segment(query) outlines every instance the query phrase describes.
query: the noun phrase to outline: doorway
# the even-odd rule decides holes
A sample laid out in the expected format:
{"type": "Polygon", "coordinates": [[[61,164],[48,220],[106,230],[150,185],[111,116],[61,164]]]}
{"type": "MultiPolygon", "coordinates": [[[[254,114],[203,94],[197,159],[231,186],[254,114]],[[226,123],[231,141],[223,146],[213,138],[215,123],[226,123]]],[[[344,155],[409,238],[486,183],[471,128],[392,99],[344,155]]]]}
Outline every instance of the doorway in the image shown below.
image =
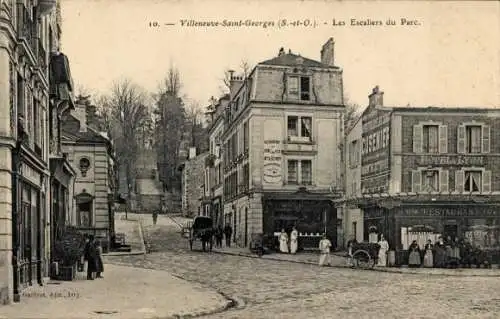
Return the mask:
{"type": "Polygon", "coordinates": [[[443,233],[443,237],[446,239],[449,235],[450,236],[452,240],[456,237],[458,236],[458,226],[455,224],[448,224],[444,225],[443,233]]]}

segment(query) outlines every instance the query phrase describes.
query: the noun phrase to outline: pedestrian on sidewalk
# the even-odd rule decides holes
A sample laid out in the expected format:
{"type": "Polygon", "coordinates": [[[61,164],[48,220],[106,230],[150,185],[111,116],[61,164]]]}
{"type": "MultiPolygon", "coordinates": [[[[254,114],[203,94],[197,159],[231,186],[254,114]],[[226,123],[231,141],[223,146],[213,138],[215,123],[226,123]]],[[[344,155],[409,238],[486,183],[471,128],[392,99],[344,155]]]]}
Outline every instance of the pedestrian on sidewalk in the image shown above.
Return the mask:
{"type": "Polygon", "coordinates": [[[228,224],[227,223],[224,229],[225,239],[226,243],[226,247],[230,247],[231,245],[231,241],[232,231],[233,231],[230,225],[228,224]]]}
{"type": "Polygon", "coordinates": [[[412,268],[419,267],[421,266],[421,255],[420,248],[416,240],[413,240],[413,241],[409,248],[409,255],[408,266],[412,268]]]}
{"type": "Polygon", "coordinates": [[[94,280],[94,274],[96,271],[96,255],[97,253],[95,247],[94,237],[93,235],[89,235],[89,240],[86,244],[85,249],[85,260],[87,260],[87,280],[94,280]]]}
{"type": "Polygon", "coordinates": [[[221,225],[218,225],[215,231],[216,247],[221,248],[222,248],[223,230],[221,225]]]}
{"type": "Polygon", "coordinates": [[[387,265],[387,256],[389,248],[390,248],[388,242],[385,238],[383,234],[380,234],[380,240],[378,243],[379,247],[378,257],[378,261],[377,266],[384,267],[388,266],[387,265]]]}
{"type": "Polygon", "coordinates": [[[154,210],[152,216],[153,221],[153,225],[156,225],[157,223],[158,215],[158,211],[156,210],[154,210]]]}
{"type": "Polygon", "coordinates": [[[284,229],[282,229],[278,239],[279,239],[279,245],[281,254],[282,253],[289,253],[288,246],[288,236],[284,229]]]}
{"type": "Polygon", "coordinates": [[[327,238],[326,234],[324,234],[322,239],[319,243],[320,256],[319,261],[319,266],[324,266],[326,262],[326,264],[331,265],[331,262],[330,249],[332,245],[330,240],[327,238]]]}
{"type": "Polygon", "coordinates": [[[297,252],[298,248],[298,232],[295,226],[294,226],[290,236],[290,252],[291,254],[295,254],[297,252]]]}
{"type": "Polygon", "coordinates": [[[104,270],[102,256],[102,246],[100,241],[98,240],[95,241],[96,257],[96,278],[103,278],[102,275],[101,275],[104,270]]]}

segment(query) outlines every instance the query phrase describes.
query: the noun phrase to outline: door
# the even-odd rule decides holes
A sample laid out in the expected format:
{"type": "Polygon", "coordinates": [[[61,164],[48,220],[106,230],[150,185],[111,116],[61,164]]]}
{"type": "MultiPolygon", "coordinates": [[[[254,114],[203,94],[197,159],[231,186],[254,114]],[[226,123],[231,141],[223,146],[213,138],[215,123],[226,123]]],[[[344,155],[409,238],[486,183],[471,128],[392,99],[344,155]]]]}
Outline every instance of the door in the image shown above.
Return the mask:
{"type": "Polygon", "coordinates": [[[457,225],[447,224],[448,225],[444,225],[444,229],[443,233],[445,240],[449,235],[453,241],[454,239],[454,238],[458,236],[458,227],[457,225]]]}

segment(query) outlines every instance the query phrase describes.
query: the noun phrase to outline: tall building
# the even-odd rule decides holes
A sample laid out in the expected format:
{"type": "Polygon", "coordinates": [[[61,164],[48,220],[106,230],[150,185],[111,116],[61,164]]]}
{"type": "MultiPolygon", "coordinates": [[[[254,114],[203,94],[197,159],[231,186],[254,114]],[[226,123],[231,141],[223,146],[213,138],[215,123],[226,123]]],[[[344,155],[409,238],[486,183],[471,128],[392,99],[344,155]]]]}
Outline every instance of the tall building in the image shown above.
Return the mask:
{"type": "Polygon", "coordinates": [[[220,140],[223,144],[224,208],[225,223],[232,225],[235,242],[242,247],[248,245],[252,233],[263,233],[276,237],[282,228],[288,231],[295,225],[299,233],[299,245],[306,248],[316,247],[322,235],[326,233],[333,243],[337,243],[337,213],[333,202],[342,196],[343,180],[341,163],[344,113],[342,71],[335,63],[334,40],[330,39],[322,46],[320,62],[281,49],[277,56],[257,64],[247,78],[232,75],[231,82],[230,103],[225,112],[225,128],[220,140]]]}
{"type": "Polygon", "coordinates": [[[490,251],[495,258],[499,258],[500,244],[500,133],[500,111],[496,109],[444,107],[384,107],[383,102],[383,93],[376,87],[370,97],[369,105],[361,117],[361,131],[357,130],[357,140],[361,145],[361,190],[349,202],[362,210],[364,240],[375,240],[383,233],[388,240],[391,248],[396,250],[396,263],[403,264],[407,262],[407,250],[413,239],[422,247],[429,238],[435,242],[439,236],[469,240],[474,246],[490,251]]]}
{"type": "Polygon", "coordinates": [[[59,205],[64,202],[54,197],[51,187],[54,180],[69,180],[73,174],[64,158],[54,159],[60,155],[59,134],[59,118],[62,113],[73,107],[72,98],[73,85],[67,57],[60,51],[61,23],[59,2],[54,0],[22,1],[7,0],[0,2],[0,73],[0,183],[1,193],[0,212],[0,298],[3,302],[18,301],[23,288],[29,285],[43,284],[43,278],[48,275],[51,241],[55,234],[58,216],[54,216],[52,203],[59,205]]]}

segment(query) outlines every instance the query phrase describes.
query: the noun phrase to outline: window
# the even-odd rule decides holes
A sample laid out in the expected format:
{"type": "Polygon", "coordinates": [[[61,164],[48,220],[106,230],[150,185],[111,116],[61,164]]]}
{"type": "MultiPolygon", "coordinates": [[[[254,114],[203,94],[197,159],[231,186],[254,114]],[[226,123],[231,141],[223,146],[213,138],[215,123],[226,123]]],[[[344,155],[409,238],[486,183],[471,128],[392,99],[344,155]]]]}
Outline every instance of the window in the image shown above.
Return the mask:
{"type": "Polygon", "coordinates": [[[465,171],[464,174],[464,191],[469,192],[477,192],[481,191],[481,187],[482,181],[481,182],[482,176],[481,171],[465,171]]]}
{"type": "Polygon", "coordinates": [[[288,163],[288,183],[291,184],[297,184],[298,182],[298,161],[296,160],[289,160],[288,163]]]}
{"type": "Polygon", "coordinates": [[[298,137],[302,140],[310,141],[312,137],[312,118],[310,117],[288,116],[287,121],[288,133],[288,137],[298,137]]]}
{"type": "Polygon", "coordinates": [[[466,126],[466,153],[480,153],[481,151],[481,126],[474,126],[470,125],[472,126],[466,126]]]}
{"type": "Polygon", "coordinates": [[[358,140],[354,140],[356,141],[352,141],[349,147],[349,163],[350,167],[356,167],[358,164],[359,166],[360,156],[360,149],[358,140]]]}
{"type": "Polygon", "coordinates": [[[300,167],[301,169],[301,184],[306,185],[311,185],[312,183],[312,164],[310,160],[303,160],[299,163],[301,163],[300,167]]]}
{"type": "Polygon", "coordinates": [[[306,101],[310,100],[311,94],[310,95],[311,87],[311,81],[309,76],[290,76],[288,79],[288,95],[293,98],[298,99],[302,101],[306,101]]]}
{"type": "Polygon", "coordinates": [[[246,152],[248,150],[249,146],[249,125],[248,121],[244,123],[243,128],[244,137],[243,138],[244,152],[246,152]]]}
{"type": "Polygon", "coordinates": [[[312,185],[312,160],[293,160],[288,160],[288,181],[287,179],[288,184],[312,185]]]}
{"type": "Polygon", "coordinates": [[[439,149],[439,126],[437,125],[424,125],[423,128],[423,152],[428,153],[438,153],[439,149]]]}
{"type": "Polygon", "coordinates": [[[436,170],[426,170],[422,171],[422,191],[425,192],[435,192],[439,190],[439,172],[436,170]]]}

